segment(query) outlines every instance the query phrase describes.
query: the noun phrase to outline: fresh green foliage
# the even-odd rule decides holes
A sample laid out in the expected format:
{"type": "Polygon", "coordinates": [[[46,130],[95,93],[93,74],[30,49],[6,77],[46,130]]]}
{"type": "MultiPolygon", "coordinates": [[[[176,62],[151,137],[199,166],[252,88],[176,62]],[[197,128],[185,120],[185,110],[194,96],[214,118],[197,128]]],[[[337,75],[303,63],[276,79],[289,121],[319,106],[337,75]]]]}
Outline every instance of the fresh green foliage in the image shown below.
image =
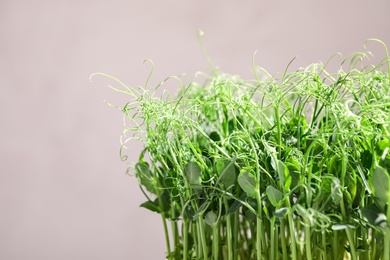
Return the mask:
{"type": "Polygon", "coordinates": [[[256,196],[259,190],[257,186],[256,179],[247,171],[245,171],[241,173],[238,178],[238,182],[243,191],[247,194],[248,197],[256,198],[256,196]]]}
{"type": "Polygon", "coordinates": [[[263,78],[259,69],[254,65],[255,80],[246,80],[214,70],[204,83],[193,82],[181,88],[176,97],[157,94],[160,88],[138,87],[131,88],[113,78],[124,89],[115,89],[129,95],[130,100],[122,109],[126,121],[123,145],[132,139],[142,140],[145,149],[135,167],[135,174],[147,199],[141,206],[161,215],[167,244],[167,259],[284,259],[365,259],[390,259],[390,91],[389,56],[386,49],[386,58],[377,66],[367,65],[366,53],[355,53],[344,60],[339,71],[333,74],[326,71],[326,65],[316,64],[291,72],[286,71],[281,77],[271,77],[265,72],[263,78]]]}

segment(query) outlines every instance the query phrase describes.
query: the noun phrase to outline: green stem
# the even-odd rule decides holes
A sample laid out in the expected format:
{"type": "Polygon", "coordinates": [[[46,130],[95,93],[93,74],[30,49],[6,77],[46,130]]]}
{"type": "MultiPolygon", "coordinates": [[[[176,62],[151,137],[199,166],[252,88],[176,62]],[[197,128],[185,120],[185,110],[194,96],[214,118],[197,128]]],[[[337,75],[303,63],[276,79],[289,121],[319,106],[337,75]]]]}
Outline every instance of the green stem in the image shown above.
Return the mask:
{"type": "Polygon", "coordinates": [[[167,255],[170,255],[171,253],[170,241],[167,225],[165,216],[162,214],[161,214],[163,225],[165,237],[166,246],[167,250],[167,255]]]}
{"type": "MultiPolygon", "coordinates": [[[[231,217],[233,216],[230,214],[229,213],[226,217],[226,230],[227,242],[228,256],[228,260],[233,260],[234,256],[233,251],[233,245],[232,228],[231,217]]],[[[226,208],[228,208],[228,203],[226,199],[224,199],[224,203],[226,208]]]]}
{"type": "MultiPolygon", "coordinates": [[[[385,229],[384,240],[384,256],[383,260],[390,260],[390,195],[388,191],[388,195],[387,212],[387,225],[385,229]]],[[[390,183],[389,182],[388,187],[390,187],[390,183]]]]}
{"type": "Polygon", "coordinates": [[[282,218],[280,228],[281,230],[280,235],[281,239],[281,243],[282,249],[283,260],[288,260],[288,256],[287,249],[286,239],[285,234],[286,236],[285,220],[283,219],[282,218]]]}
{"type": "Polygon", "coordinates": [[[262,202],[260,192],[260,182],[261,178],[260,173],[259,159],[256,148],[253,141],[251,137],[249,137],[250,144],[255,158],[256,175],[257,179],[256,188],[257,192],[256,193],[257,208],[256,229],[256,250],[257,260],[261,260],[262,258],[262,243],[265,250],[266,247],[265,244],[265,239],[263,239],[263,235],[265,235],[263,230],[262,215],[262,202]]]}
{"type": "Polygon", "coordinates": [[[390,229],[388,226],[385,231],[384,242],[384,256],[383,260],[389,260],[390,258],[390,229]]]}
{"type": "Polygon", "coordinates": [[[371,229],[372,232],[371,237],[371,259],[375,259],[376,251],[376,244],[377,244],[375,240],[376,234],[375,235],[376,231],[373,229],[371,229]]]}
{"type": "MultiPolygon", "coordinates": [[[[291,211],[287,214],[289,228],[291,247],[291,252],[292,254],[291,259],[293,260],[297,260],[297,255],[296,236],[296,232],[294,226],[293,215],[292,217],[293,212],[291,211]]],[[[289,200],[288,196],[286,196],[285,200],[287,207],[287,208],[291,210],[290,200],[289,200]]]]}
{"type": "Polygon", "coordinates": [[[189,233],[188,226],[188,220],[187,220],[183,218],[182,224],[182,229],[183,247],[183,260],[187,260],[188,258],[188,231],[189,233]]]}
{"type": "MultiPolygon", "coordinates": [[[[360,227],[361,233],[362,242],[360,243],[364,246],[363,247],[367,246],[369,239],[369,229],[367,228],[360,227]]],[[[359,259],[369,259],[370,250],[365,250],[363,254],[362,253],[362,258],[359,259]]]]}
{"type": "Polygon", "coordinates": [[[219,258],[219,224],[218,222],[214,224],[213,225],[213,235],[212,246],[213,250],[212,253],[214,257],[214,260],[218,260],[219,258]]]}
{"type": "Polygon", "coordinates": [[[322,237],[321,241],[322,240],[323,256],[323,260],[326,260],[327,258],[326,243],[326,235],[325,231],[322,231],[321,233],[322,237]]]}
{"type": "Polygon", "coordinates": [[[311,244],[311,230],[309,224],[311,223],[305,223],[305,242],[306,254],[306,258],[308,259],[312,259],[311,244]]]}
{"type": "Polygon", "coordinates": [[[264,230],[263,232],[262,213],[262,209],[261,207],[262,203],[260,195],[260,192],[257,192],[256,196],[257,204],[258,204],[257,211],[258,217],[257,215],[256,222],[256,246],[257,256],[257,260],[261,260],[262,258],[262,244],[265,243],[263,236],[264,230]]]}
{"type": "Polygon", "coordinates": [[[299,228],[296,228],[298,236],[299,243],[297,243],[297,259],[306,259],[305,241],[305,237],[304,235],[305,231],[305,226],[300,221],[299,223],[299,228]]]}
{"type": "MultiPolygon", "coordinates": [[[[179,231],[178,230],[177,221],[171,221],[171,227],[173,239],[174,245],[174,249],[177,248],[177,247],[180,243],[179,231]]],[[[172,201],[171,211],[172,219],[175,219],[176,217],[175,203],[173,202],[172,201]]]]}
{"type": "Polygon", "coordinates": [[[280,259],[279,254],[279,229],[276,225],[274,230],[275,234],[275,241],[274,245],[270,244],[271,247],[275,247],[276,255],[276,259],[280,259]]]}
{"type": "Polygon", "coordinates": [[[234,259],[237,259],[239,251],[238,253],[238,248],[240,240],[240,228],[239,224],[240,222],[239,218],[238,211],[237,212],[233,214],[233,246],[234,250],[233,255],[234,253],[234,259]]]}
{"type": "Polygon", "coordinates": [[[201,244],[200,245],[202,249],[203,257],[202,259],[208,260],[208,247],[205,236],[205,231],[204,227],[203,214],[200,214],[199,216],[198,223],[197,223],[200,239],[201,244]]]}
{"type": "Polygon", "coordinates": [[[241,259],[247,259],[249,256],[250,252],[251,242],[253,239],[249,239],[249,237],[247,231],[250,231],[250,233],[252,233],[251,230],[252,231],[250,223],[244,218],[243,217],[243,221],[241,223],[242,227],[241,232],[242,230],[242,234],[243,246],[244,244],[246,248],[245,252],[244,250],[241,250],[242,255],[241,259]]]}
{"type": "Polygon", "coordinates": [[[281,145],[282,140],[281,135],[281,124],[279,114],[279,103],[276,107],[275,105],[275,118],[277,126],[277,138],[278,148],[277,146],[278,153],[278,157],[280,160],[281,156],[281,149],[282,143],[281,145]]]}
{"type": "MultiPolygon", "coordinates": [[[[354,242],[352,233],[350,229],[346,229],[345,231],[347,236],[348,242],[350,247],[351,257],[352,260],[356,260],[357,258],[356,250],[355,248],[355,244],[354,242]]],[[[344,219],[346,220],[346,213],[343,198],[342,198],[340,202],[340,206],[343,218],[344,219]]]]}
{"type": "MultiPolygon", "coordinates": [[[[348,227],[345,231],[347,235],[348,242],[350,247],[351,256],[352,260],[356,260],[357,258],[356,250],[355,245],[351,231],[348,227]]],[[[341,167],[340,185],[344,188],[344,177],[345,179],[347,161],[348,159],[344,152],[343,155],[341,167]]],[[[344,201],[344,197],[343,195],[340,201],[340,207],[343,219],[346,221],[347,221],[346,211],[345,208],[344,201]]]]}
{"type": "Polygon", "coordinates": [[[202,253],[202,247],[200,235],[199,229],[197,224],[194,222],[191,229],[193,235],[195,246],[196,253],[196,257],[199,259],[201,257],[202,253]]]}
{"type": "MultiPolygon", "coordinates": [[[[387,225],[385,229],[384,240],[384,256],[383,260],[390,260],[390,192],[388,189],[387,196],[387,210],[386,214],[387,220],[387,225]]],[[[389,177],[387,187],[390,187],[390,179],[389,177]]],[[[387,47],[386,49],[386,53],[388,58],[389,58],[387,50],[387,47]]],[[[390,76],[390,63],[389,66],[389,78],[390,76]]]]}
{"type": "Polygon", "coordinates": [[[334,230],[333,233],[332,247],[333,255],[333,259],[337,260],[338,258],[338,243],[339,245],[338,240],[338,231],[334,230]]]}
{"type": "Polygon", "coordinates": [[[270,241],[271,241],[270,244],[271,245],[270,252],[270,259],[276,259],[275,256],[275,249],[276,245],[275,230],[274,219],[272,219],[271,221],[270,234],[271,232],[270,236],[271,234],[270,241]]]}

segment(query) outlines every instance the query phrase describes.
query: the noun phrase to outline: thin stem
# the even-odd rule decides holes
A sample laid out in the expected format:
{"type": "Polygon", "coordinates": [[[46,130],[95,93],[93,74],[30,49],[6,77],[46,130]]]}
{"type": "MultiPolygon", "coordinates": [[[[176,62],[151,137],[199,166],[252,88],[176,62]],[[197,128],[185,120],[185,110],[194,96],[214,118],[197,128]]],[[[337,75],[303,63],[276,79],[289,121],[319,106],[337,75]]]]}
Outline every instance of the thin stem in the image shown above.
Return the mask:
{"type": "MultiPolygon", "coordinates": [[[[388,191],[387,214],[387,224],[385,229],[384,240],[384,256],[383,260],[389,260],[390,258],[390,194],[388,191]]],[[[390,184],[389,182],[388,187],[390,187],[390,184]]],[[[390,182],[390,180],[388,181],[390,182]]]]}
{"type": "MultiPolygon", "coordinates": [[[[234,258],[233,244],[232,229],[232,221],[231,219],[232,215],[230,214],[229,213],[226,217],[226,236],[228,255],[228,260],[233,260],[234,258]]],[[[226,208],[228,208],[228,203],[225,197],[224,199],[224,203],[226,208]]]]}
{"type": "MultiPolygon", "coordinates": [[[[175,249],[180,244],[180,240],[178,226],[177,221],[171,221],[171,227],[173,239],[175,249]]],[[[171,213],[172,219],[175,219],[176,217],[176,213],[175,204],[176,203],[172,202],[171,209],[171,213]]]]}
{"type": "Polygon", "coordinates": [[[163,214],[161,216],[163,224],[165,239],[167,251],[167,255],[170,255],[171,253],[171,251],[170,240],[167,226],[166,219],[163,214]]]}
{"type": "Polygon", "coordinates": [[[283,219],[281,219],[280,230],[282,231],[280,232],[281,242],[282,250],[283,260],[288,260],[287,248],[286,239],[286,233],[285,220],[283,219]]]}
{"type": "Polygon", "coordinates": [[[323,253],[323,258],[321,259],[326,260],[327,260],[326,240],[326,235],[325,231],[321,231],[321,238],[323,253]]]}
{"type": "Polygon", "coordinates": [[[308,259],[312,259],[311,242],[311,230],[309,224],[310,223],[305,223],[305,242],[306,258],[308,259]]]}
{"type": "MultiPolygon", "coordinates": [[[[347,238],[349,243],[351,254],[352,260],[356,260],[357,259],[357,255],[355,245],[352,234],[351,229],[347,228],[345,231],[347,235],[347,238]]],[[[347,157],[343,152],[343,158],[342,158],[340,183],[341,187],[344,187],[344,180],[346,172],[347,157]]],[[[344,197],[342,197],[340,201],[340,207],[343,219],[346,220],[347,220],[346,212],[344,202],[344,197]]]]}
{"type": "Polygon", "coordinates": [[[275,233],[276,232],[275,229],[275,223],[274,218],[272,221],[271,219],[270,233],[271,237],[270,238],[271,243],[269,244],[271,244],[270,253],[270,259],[276,259],[275,257],[275,253],[276,245],[275,247],[276,242],[275,233]]]}
{"type": "Polygon", "coordinates": [[[189,255],[188,248],[188,231],[189,233],[188,226],[189,228],[187,219],[183,219],[182,224],[182,228],[183,246],[183,260],[187,260],[188,258],[188,253],[189,255]]]}
{"type": "Polygon", "coordinates": [[[282,139],[281,135],[282,135],[280,118],[279,115],[279,101],[277,101],[278,103],[275,107],[274,111],[275,113],[275,117],[277,129],[277,140],[278,148],[277,146],[278,153],[278,157],[280,160],[281,156],[282,139]]]}
{"type": "Polygon", "coordinates": [[[214,71],[215,69],[212,63],[209,55],[208,54],[206,49],[203,44],[201,40],[201,36],[202,37],[204,36],[204,32],[203,31],[199,29],[197,33],[197,36],[198,42],[207,61],[210,67],[211,71],[215,72],[214,71]]]}
{"type": "Polygon", "coordinates": [[[203,217],[203,214],[200,214],[199,217],[198,222],[197,224],[200,238],[201,244],[200,246],[202,247],[203,259],[207,260],[208,258],[208,247],[205,236],[206,235],[205,232],[203,217]]]}
{"type": "Polygon", "coordinates": [[[257,192],[256,197],[258,208],[257,213],[258,215],[256,219],[256,228],[257,226],[256,235],[256,246],[257,256],[257,260],[261,260],[262,258],[262,244],[265,243],[263,236],[264,230],[263,232],[262,214],[262,210],[261,206],[262,202],[261,199],[260,194],[261,193],[257,192]]]}
{"type": "Polygon", "coordinates": [[[238,256],[238,252],[240,237],[240,231],[239,223],[240,221],[238,215],[238,210],[237,212],[233,214],[232,219],[233,217],[233,236],[232,234],[233,242],[233,251],[234,259],[236,260],[238,256]]]}
{"type": "Polygon", "coordinates": [[[333,233],[332,247],[333,255],[333,259],[337,260],[338,259],[339,251],[338,246],[339,248],[338,237],[338,231],[334,230],[333,233]]]}
{"type": "Polygon", "coordinates": [[[213,248],[212,252],[214,260],[218,260],[219,258],[219,224],[218,222],[214,224],[213,223],[212,230],[213,228],[213,233],[212,248],[213,248]]]}
{"type": "MultiPolygon", "coordinates": [[[[296,236],[296,232],[294,228],[294,223],[292,214],[294,213],[290,212],[289,212],[287,216],[289,224],[289,228],[291,247],[290,246],[292,254],[291,257],[292,260],[297,260],[297,255],[296,236]]],[[[288,208],[291,209],[291,206],[288,198],[285,199],[288,208]]]]}
{"type": "Polygon", "coordinates": [[[192,229],[191,230],[194,235],[194,239],[196,250],[196,255],[199,256],[199,259],[202,255],[202,246],[201,235],[199,229],[199,225],[194,222],[192,225],[192,229]]]}

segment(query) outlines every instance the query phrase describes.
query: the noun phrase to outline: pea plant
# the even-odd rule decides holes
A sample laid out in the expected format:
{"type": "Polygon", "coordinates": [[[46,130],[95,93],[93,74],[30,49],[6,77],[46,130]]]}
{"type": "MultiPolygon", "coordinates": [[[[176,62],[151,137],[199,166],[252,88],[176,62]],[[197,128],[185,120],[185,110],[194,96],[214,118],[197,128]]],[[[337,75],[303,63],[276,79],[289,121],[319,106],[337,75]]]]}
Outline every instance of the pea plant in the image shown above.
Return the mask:
{"type": "Polygon", "coordinates": [[[286,71],[280,76],[271,76],[253,62],[254,80],[244,80],[237,76],[225,74],[215,69],[199,83],[182,84],[178,78],[172,77],[166,84],[177,79],[182,86],[176,95],[157,94],[163,85],[130,87],[114,77],[99,73],[112,79],[119,87],[111,88],[129,96],[129,101],[122,109],[125,125],[122,141],[122,153],[129,141],[140,140],[144,147],[133,169],[146,200],[141,206],[160,215],[165,235],[167,259],[226,259],[231,260],[260,259],[326,259],[330,260],[345,259],[390,259],[390,75],[389,56],[385,43],[375,39],[369,39],[384,45],[386,57],[377,65],[367,64],[367,54],[363,52],[353,54],[344,60],[336,73],[329,73],[324,64],[313,64],[293,72],[286,71]]]}

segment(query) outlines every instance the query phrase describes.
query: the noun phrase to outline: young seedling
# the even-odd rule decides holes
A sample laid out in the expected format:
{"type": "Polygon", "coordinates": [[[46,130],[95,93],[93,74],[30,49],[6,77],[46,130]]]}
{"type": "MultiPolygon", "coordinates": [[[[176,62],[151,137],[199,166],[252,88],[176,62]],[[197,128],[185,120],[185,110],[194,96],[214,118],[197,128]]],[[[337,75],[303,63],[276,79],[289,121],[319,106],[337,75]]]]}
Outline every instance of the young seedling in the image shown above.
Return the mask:
{"type": "Polygon", "coordinates": [[[326,65],[316,64],[291,72],[286,71],[281,78],[273,77],[263,81],[255,68],[255,80],[244,80],[236,76],[228,75],[214,69],[204,84],[193,82],[181,88],[176,97],[161,98],[148,87],[130,87],[112,77],[122,88],[116,90],[129,96],[129,102],[121,109],[127,122],[123,136],[123,146],[135,137],[143,143],[144,149],[133,169],[147,200],[141,206],[161,215],[164,228],[167,248],[166,259],[224,259],[233,260],[256,259],[355,259],[390,259],[390,91],[389,56],[385,47],[386,56],[379,65],[366,65],[366,53],[356,53],[341,63],[344,68],[332,74],[326,71],[326,65]]]}

